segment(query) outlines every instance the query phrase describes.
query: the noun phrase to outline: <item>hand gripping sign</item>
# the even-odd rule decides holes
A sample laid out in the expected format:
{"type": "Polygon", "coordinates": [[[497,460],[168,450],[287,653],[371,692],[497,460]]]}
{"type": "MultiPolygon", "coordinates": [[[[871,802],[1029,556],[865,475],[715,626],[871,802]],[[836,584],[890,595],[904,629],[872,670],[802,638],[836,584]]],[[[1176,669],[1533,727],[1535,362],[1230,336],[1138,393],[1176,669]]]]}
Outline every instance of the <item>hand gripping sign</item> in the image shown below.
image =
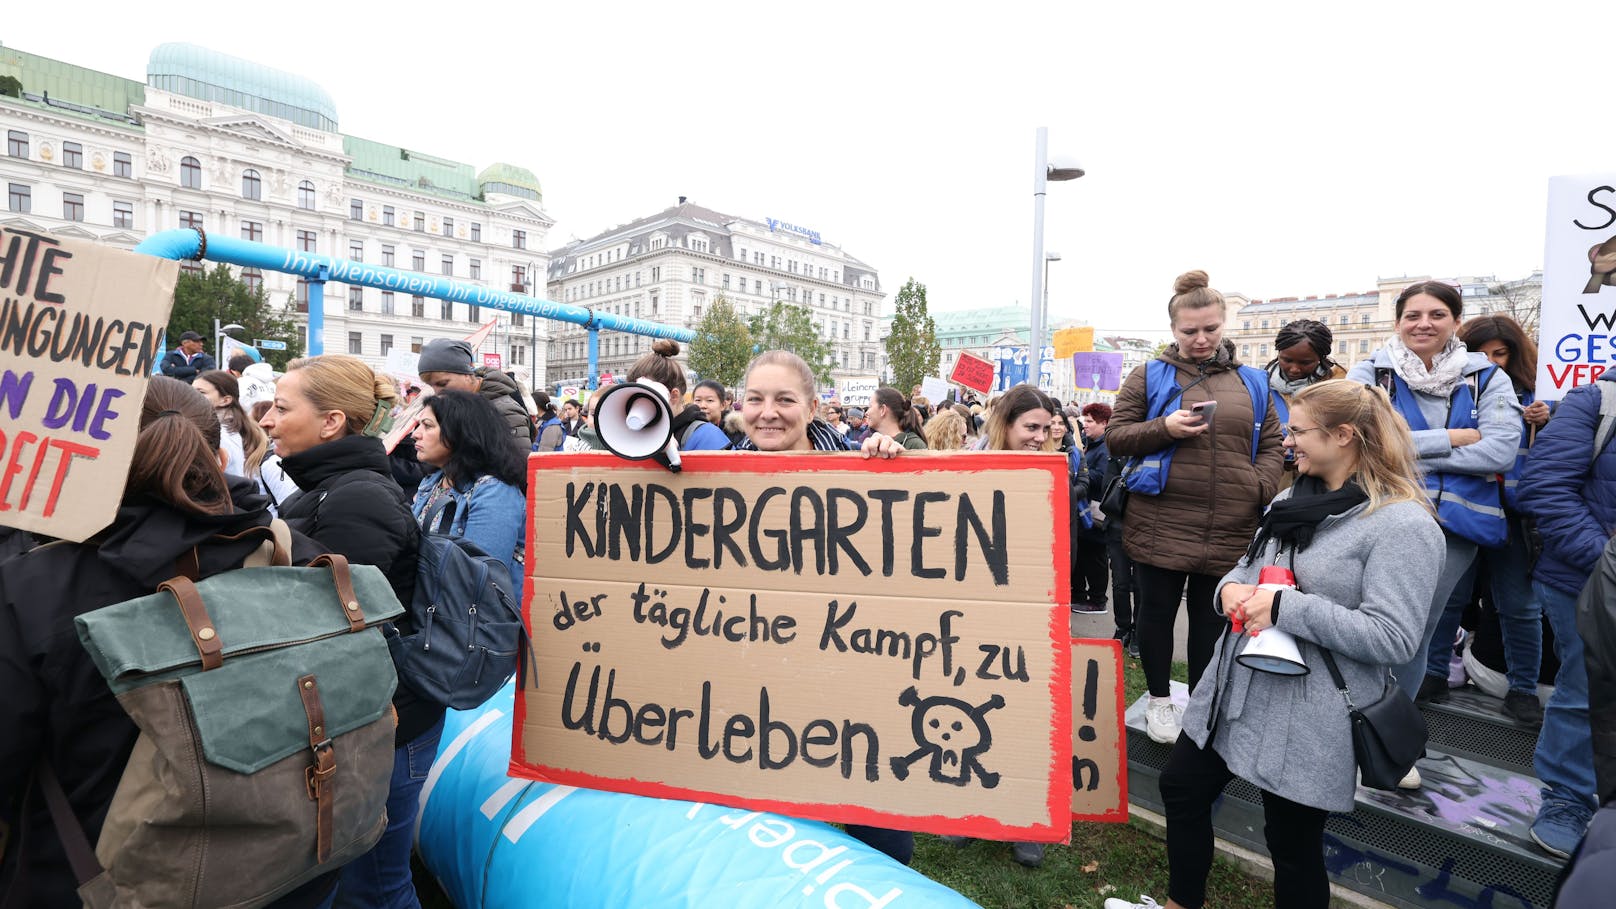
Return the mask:
{"type": "MultiPolygon", "coordinates": [[[[1068,625],[1067,466],[1055,455],[988,453],[866,461],[855,455],[697,453],[687,453],[682,474],[598,454],[531,458],[527,620],[536,647],[537,676],[518,691],[511,771],[516,776],[652,796],[693,799],[808,818],[1018,840],[1065,841],[1073,808],[1072,653],[1068,625]]],[[[1099,750],[1114,754],[1120,723],[1091,715],[1084,721],[1106,736],[1099,750]]],[[[1114,793],[1115,769],[1107,763],[1106,790],[1114,793]]]]}

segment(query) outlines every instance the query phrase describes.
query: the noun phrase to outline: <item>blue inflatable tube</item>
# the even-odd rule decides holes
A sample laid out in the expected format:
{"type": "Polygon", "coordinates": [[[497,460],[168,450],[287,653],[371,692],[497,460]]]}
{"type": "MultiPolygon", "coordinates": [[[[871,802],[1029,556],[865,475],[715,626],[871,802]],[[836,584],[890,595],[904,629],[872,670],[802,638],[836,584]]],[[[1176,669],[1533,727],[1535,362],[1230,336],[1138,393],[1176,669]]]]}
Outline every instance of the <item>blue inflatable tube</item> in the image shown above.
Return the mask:
{"type": "Polygon", "coordinates": [[[507,778],[515,687],[510,685],[476,711],[449,711],[437,759],[423,788],[416,843],[422,859],[458,909],[590,908],[689,909],[712,907],[731,909],[900,909],[904,907],[970,908],[976,904],[824,823],[693,802],[656,799],[507,778]]]}
{"type": "Polygon", "coordinates": [[[134,251],[172,260],[201,259],[292,274],[311,279],[326,280],[454,301],[596,328],[689,342],[696,336],[693,331],[656,322],[614,315],[586,308],[503,291],[481,285],[462,283],[438,276],[270,246],[223,235],[203,235],[191,228],[162,231],[143,240],[134,251]]]}

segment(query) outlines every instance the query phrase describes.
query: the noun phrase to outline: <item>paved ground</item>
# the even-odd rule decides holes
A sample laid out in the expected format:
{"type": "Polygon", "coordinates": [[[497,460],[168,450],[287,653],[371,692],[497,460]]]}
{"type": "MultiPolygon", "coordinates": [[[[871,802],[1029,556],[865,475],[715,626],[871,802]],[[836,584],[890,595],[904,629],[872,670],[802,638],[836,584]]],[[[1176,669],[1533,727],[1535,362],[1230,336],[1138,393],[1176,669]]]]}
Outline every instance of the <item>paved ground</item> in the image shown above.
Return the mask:
{"type": "MultiPolygon", "coordinates": [[[[1115,630],[1114,618],[1108,613],[1097,615],[1070,615],[1070,631],[1074,638],[1111,638],[1115,630]]],[[[1184,606],[1182,602],[1174,631],[1174,660],[1187,660],[1187,648],[1186,644],[1188,623],[1184,616],[1184,606]]]]}

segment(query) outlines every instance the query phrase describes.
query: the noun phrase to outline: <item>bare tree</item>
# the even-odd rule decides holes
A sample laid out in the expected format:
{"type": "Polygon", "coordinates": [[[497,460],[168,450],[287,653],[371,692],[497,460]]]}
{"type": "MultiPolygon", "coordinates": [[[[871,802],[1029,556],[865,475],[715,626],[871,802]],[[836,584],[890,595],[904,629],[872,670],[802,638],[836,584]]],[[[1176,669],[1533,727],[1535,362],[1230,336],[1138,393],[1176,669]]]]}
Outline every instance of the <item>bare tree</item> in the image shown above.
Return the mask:
{"type": "Polygon", "coordinates": [[[1536,337],[1539,331],[1542,290],[1542,274],[1535,274],[1526,278],[1488,285],[1489,298],[1486,311],[1491,313],[1507,315],[1520,324],[1529,337],[1536,337]]]}

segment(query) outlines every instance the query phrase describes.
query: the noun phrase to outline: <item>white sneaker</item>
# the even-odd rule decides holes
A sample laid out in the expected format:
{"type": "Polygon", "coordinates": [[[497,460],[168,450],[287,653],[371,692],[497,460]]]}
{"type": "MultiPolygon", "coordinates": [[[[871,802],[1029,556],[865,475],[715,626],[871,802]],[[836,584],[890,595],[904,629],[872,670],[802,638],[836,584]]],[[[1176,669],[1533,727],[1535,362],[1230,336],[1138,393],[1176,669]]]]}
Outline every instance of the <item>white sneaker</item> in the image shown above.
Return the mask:
{"type": "Polygon", "coordinates": [[[1141,894],[1139,902],[1130,902],[1121,898],[1107,898],[1103,905],[1103,909],[1161,909],[1160,905],[1152,898],[1141,894]]]}
{"type": "Polygon", "coordinates": [[[1410,771],[1398,782],[1397,787],[1404,790],[1417,790],[1421,788],[1422,784],[1422,779],[1417,766],[1410,769],[1410,771]]]}
{"type": "Polygon", "coordinates": [[[1170,745],[1177,741],[1181,730],[1182,709],[1173,703],[1170,698],[1162,698],[1150,697],[1146,708],[1147,734],[1154,742],[1170,745]]]}

